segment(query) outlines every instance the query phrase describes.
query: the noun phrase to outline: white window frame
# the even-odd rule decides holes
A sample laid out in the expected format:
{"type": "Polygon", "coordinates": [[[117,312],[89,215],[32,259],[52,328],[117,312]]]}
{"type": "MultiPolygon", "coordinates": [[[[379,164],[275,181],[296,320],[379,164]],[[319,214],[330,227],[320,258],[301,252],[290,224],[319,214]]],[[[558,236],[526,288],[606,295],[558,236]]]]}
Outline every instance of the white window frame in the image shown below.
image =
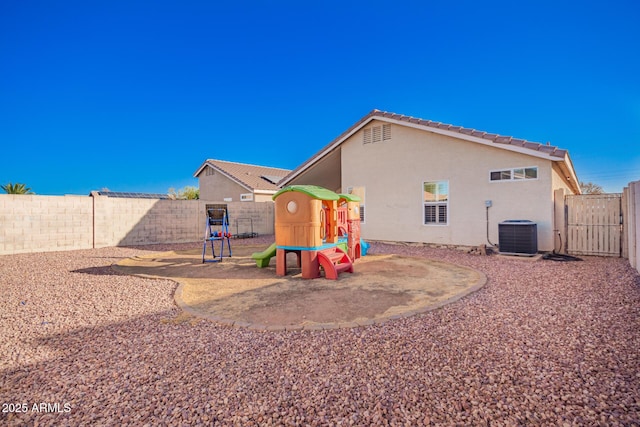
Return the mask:
{"type": "Polygon", "coordinates": [[[253,195],[253,193],[242,193],[244,194],[240,194],[240,201],[243,202],[252,201],[254,200],[253,195]]]}
{"type": "Polygon", "coordinates": [[[450,184],[449,180],[424,180],[421,185],[422,213],[422,224],[425,226],[449,226],[450,208],[449,210],[451,194],[450,193],[450,184]],[[443,201],[429,202],[425,201],[424,192],[424,188],[426,184],[435,184],[437,185],[441,183],[446,183],[447,189],[447,200],[443,201]],[[436,206],[436,222],[426,222],[426,217],[425,212],[427,206],[436,206]],[[444,222],[440,222],[440,209],[437,208],[440,206],[445,206],[446,219],[444,222]]]}
{"type": "Polygon", "coordinates": [[[513,182],[534,181],[539,179],[539,166],[526,166],[522,167],[505,168],[490,170],[489,173],[489,182],[493,183],[502,182],[513,182]],[[492,174],[497,173],[504,173],[509,171],[510,177],[507,179],[492,179],[492,174]],[[526,169],[536,169],[536,178],[526,178],[526,169]],[[516,177],[515,170],[522,170],[525,175],[524,177],[516,177]]]}

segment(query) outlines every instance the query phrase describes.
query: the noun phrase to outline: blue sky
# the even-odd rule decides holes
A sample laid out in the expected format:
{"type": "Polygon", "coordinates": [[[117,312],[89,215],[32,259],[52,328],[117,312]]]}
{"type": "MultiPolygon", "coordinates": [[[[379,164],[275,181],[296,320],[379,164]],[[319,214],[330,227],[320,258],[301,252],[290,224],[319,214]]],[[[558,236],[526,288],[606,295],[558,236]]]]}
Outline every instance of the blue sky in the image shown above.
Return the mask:
{"type": "Polygon", "coordinates": [[[197,184],[193,174],[206,158],[211,158],[293,169],[374,108],[568,148],[580,180],[596,182],[610,192],[620,192],[629,181],[640,180],[640,5],[638,1],[414,1],[325,1],[321,2],[281,1],[57,1],[1,0],[0,13],[0,183],[26,183],[36,194],[87,194],[92,190],[155,192],[197,184]]]}

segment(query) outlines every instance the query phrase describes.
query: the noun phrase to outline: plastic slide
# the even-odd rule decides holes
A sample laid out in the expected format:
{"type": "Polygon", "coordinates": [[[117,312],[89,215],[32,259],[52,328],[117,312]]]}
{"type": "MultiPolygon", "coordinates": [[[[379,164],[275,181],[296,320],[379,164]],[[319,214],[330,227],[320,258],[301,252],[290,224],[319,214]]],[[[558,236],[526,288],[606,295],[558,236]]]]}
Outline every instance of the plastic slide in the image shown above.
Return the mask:
{"type": "Polygon", "coordinates": [[[276,255],[276,244],[274,243],[262,252],[256,252],[252,254],[252,258],[256,261],[257,266],[260,268],[264,268],[268,266],[270,262],[270,259],[276,255]]]}

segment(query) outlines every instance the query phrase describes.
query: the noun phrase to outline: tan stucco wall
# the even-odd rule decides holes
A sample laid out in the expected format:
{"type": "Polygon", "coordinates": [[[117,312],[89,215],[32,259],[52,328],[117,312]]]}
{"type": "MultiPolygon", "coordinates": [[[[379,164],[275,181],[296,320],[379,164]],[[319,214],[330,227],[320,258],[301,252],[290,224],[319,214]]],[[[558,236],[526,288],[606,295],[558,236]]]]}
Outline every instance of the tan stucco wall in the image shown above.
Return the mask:
{"type": "Polygon", "coordinates": [[[361,229],[364,239],[436,243],[462,245],[479,245],[487,242],[485,200],[491,200],[493,205],[489,210],[489,238],[493,244],[498,244],[498,222],[509,219],[528,219],[538,223],[538,250],[553,250],[553,202],[552,161],[403,126],[393,125],[391,141],[362,144],[362,129],[342,144],[342,189],[363,185],[366,189],[366,219],[361,229]],[[423,181],[449,180],[449,225],[423,225],[423,181]],[[538,179],[506,182],[490,182],[490,170],[538,166],[538,179]]]}
{"type": "Polygon", "coordinates": [[[562,173],[557,165],[554,162],[552,170],[552,186],[553,190],[561,188],[565,190],[565,194],[570,195],[575,193],[568,184],[566,180],[562,175],[562,173]]]}
{"type": "Polygon", "coordinates": [[[206,172],[207,172],[208,166],[198,175],[200,195],[200,198],[206,200],[215,200],[222,201],[226,198],[231,198],[233,202],[239,202],[241,194],[250,193],[252,191],[236,183],[217,171],[212,175],[207,175],[206,172]]]}
{"type": "Polygon", "coordinates": [[[566,253],[566,246],[567,240],[565,210],[565,196],[575,194],[564,177],[559,167],[554,162],[552,169],[552,186],[554,193],[554,213],[553,232],[554,244],[553,249],[557,252],[562,253],[566,253]]]}
{"type": "MultiPolygon", "coordinates": [[[[215,171],[213,175],[206,175],[208,166],[198,175],[200,195],[200,199],[209,200],[213,200],[225,202],[225,199],[231,199],[232,202],[241,202],[241,194],[250,194],[252,191],[238,184],[219,172],[215,171]]],[[[254,193],[252,202],[272,202],[272,197],[275,192],[267,194],[254,193]]]]}
{"type": "Polygon", "coordinates": [[[294,178],[288,185],[301,185],[308,184],[317,185],[338,192],[341,186],[341,149],[337,148],[317,162],[313,166],[294,178]]]}
{"type": "Polygon", "coordinates": [[[272,198],[275,193],[271,194],[255,194],[254,192],[254,201],[257,202],[273,202],[273,200],[272,198]]]}

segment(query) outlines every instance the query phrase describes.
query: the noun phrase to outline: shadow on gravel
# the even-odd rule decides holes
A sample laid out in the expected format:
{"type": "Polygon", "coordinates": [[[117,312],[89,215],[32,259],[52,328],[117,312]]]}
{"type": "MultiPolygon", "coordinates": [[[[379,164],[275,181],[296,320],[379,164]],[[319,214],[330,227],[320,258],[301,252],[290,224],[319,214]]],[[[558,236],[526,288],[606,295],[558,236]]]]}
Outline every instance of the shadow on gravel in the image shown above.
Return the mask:
{"type": "Polygon", "coordinates": [[[127,274],[116,271],[110,266],[101,266],[99,267],[92,267],[80,269],[72,270],[71,273],[78,273],[94,275],[104,275],[123,276],[127,274]]]}

